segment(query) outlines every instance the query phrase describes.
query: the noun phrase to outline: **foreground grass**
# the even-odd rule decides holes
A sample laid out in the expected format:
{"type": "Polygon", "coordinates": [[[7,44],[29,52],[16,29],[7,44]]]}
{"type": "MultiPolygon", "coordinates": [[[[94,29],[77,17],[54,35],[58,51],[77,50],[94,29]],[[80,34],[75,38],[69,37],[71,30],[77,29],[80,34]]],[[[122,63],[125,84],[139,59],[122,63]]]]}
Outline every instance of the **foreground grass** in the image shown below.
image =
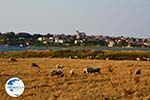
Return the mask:
{"type": "Polygon", "coordinates": [[[88,59],[86,58],[95,59],[105,59],[107,58],[115,60],[136,60],[136,58],[150,58],[150,51],[134,51],[136,50],[132,51],[99,51],[83,50],[76,51],[72,50],[64,50],[56,51],[50,50],[46,50],[40,51],[37,50],[33,51],[29,51],[13,52],[0,52],[0,58],[32,58],[41,57],[46,58],[44,57],[59,58],[69,58],[67,57],[73,58],[77,58],[88,59]]]}
{"type": "Polygon", "coordinates": [[[7,62],[10,60],[6,59],[0,59],[0,99],[3,100],[55,100],[56,98],[59,100],[102,100],[107,98],[110,100],[143,100],[147,98],[150,98],[150,70],[149,65],[150,67],[150,62],[140,61],[112,61],[100,60],[68,59],[52,58],[54,59],[44,58],[17,58],[18,62],[7,62]],[[23,95],[17,98],[12,98],[6,94],[4,87],[5,86],[5,82],[12,77],[17,77],[21,78],[24,82],[26,87],[24,92],[23,95]],[[61,64],[65,66],[65,77],[61,78],[48,76],[47,74],[49,74],[52,69],[54,69],[56,64],[61,64]],[[96,66],[101,68],[101,74],[96,74],[86,75],[82,74],[82,70],[88,66],[96,66]],[[136,82],[132,78],[134,71],[139,68],[143,69],[142,70],[142,74],[138,83],[134,83],[136,82]],[[136,90],[136,92],[130,95],[126,95],[123,89],[136,90]],[[35,63],[39,65],[40,67],[40,71],[39,71],[35,69],[31,68],[31,63],[35,63]],[[75,76],[71,76],[70,77],[69,72],[72,67],[75,71],[75,76]],[[109,73],[108,69],[110,66],[114,69],[113,73],[109,73]]]}

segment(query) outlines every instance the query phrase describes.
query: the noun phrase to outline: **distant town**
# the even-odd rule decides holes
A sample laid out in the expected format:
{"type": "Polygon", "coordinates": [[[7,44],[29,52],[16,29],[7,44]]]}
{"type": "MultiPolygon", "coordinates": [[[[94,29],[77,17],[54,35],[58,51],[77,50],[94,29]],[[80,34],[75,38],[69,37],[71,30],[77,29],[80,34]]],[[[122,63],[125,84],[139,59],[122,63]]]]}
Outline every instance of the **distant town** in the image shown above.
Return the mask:
{"type": "Polygon", "coordinates": [[[45,35],[39,34],[35,34],[31,35],[30,33],[22,32],[18,33],[12,32],[0,33],[0,45],[13,46],[25,47],[36,46],[92,46],[109,47],[121,47],[125,48],[140,47],[150,47],[150,38],[142,38],[126,37],[122,36],[116,37],[107,36],[99,35],[88,35],[84,32],[81,32],[77,30],[73,33],[68,35],[64,34],[54,34],[48,33],[45,35]]]}

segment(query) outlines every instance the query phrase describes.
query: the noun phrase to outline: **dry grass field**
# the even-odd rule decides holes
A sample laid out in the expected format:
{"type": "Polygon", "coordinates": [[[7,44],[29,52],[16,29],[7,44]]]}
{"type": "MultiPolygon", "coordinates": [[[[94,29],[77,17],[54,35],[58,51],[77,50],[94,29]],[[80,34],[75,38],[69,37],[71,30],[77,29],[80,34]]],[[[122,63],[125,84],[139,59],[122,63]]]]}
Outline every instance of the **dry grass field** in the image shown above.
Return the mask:
{"type": "Polygon", "coordinates": [[[9,59],[0,59],[0,100],[150,100],[150,62],[148,61],[129,61],[125,60],[123,61],[101,60],[94,60],[72,59],[62,59],[56,58],[58,59],[52,58],[53,59],[47,58],[19,58],[18,57],[17,62],[9,62],[9,59]],[[24,82],[25,86],[25,90],[22,96],[15,98],[9,97],[5,91],[5,84],[7,80],[12,77],[17,77],[21,78],[24,82]],[[49,75],[52,69],[55,69],[55,64],[61,64],[65,66],[64,70],[65,72],[65,76],[63,77],[59,77],[55,76],[53,77],[49,75]],[[101,69],[101,74],[94,74],[86,75],[82,73],[82,70],[88,66],[93,66],[100,67],[101,69]],[[135,79],[133,76],[135,70],[140,68],[142,70],[141,75],[138,82],[137,83],[135,79]],[[40,69],[40,70],[31,67],[31,63],[35,63],[39,65],[40,69]],[[70,75],[69,72],[72,69],[74,69],[75,73],[74,77],[70,75]],[[109,72],[109,71],[110,66],[112,68],[113,72],[109,72]]]}

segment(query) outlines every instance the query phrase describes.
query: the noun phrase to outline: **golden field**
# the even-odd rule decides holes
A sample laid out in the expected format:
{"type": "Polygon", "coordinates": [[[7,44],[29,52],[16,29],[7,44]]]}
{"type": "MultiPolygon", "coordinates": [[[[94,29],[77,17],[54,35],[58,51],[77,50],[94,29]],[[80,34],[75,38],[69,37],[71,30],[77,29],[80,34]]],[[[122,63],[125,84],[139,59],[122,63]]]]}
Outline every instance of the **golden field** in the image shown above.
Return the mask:
{"type": "Polygon", "coordinates": [[[18,58],[16,62],[9,62],[9,59],[2,58],[0,61],[0,100],[150,100],[150,61],[129,61],[125,60],[121,61],[114,60],[96,60],[76,59],[69,59],[51,58],[53,59],[47,58],[18,58]],[[25,90],[23,94],[19,97],[15,98],[9,97],[5,91],[5,84],[8,79],[13,77],[17,77],[23,80],[25,86],[25,90]],[[56,64],[61,64],[65,66],[64,71],[66,76],[62,77],[53,77],[48,74],[54,69],[56,64]],[[82,70],[88,66],[95,66],[101,68],[101,74],[94,74],[86,75],[82,73],[82,70]],[[140,68],[142,72],[138,82],[135,82],[135,78],[133,76],[135,70],[140,68]],[[32,62],[38,64],[40,68],[40,70],[31,67],[32,62]],[[69,72],[72,69],[74,69],[75,73],[74,77],[70,75],[69,72]],[[109,67],[112,67],[113,71],[112,73],[108,71],[109,67]]]}

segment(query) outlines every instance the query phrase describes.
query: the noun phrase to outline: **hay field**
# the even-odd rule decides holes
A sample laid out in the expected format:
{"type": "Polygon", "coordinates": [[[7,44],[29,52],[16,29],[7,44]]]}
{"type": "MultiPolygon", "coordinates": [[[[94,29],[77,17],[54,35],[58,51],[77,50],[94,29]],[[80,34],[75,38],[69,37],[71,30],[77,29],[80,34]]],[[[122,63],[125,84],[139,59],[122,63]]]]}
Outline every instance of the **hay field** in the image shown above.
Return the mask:
{"type": "Polygon", "coordinates": [[[71,59],[62,59],[56,58],[58,59],[52,58],[53,59],[45,58],[17,58],[18,62],[8,62],[8,59],[0,59],[0,100],[150,100],[150,62],[148,61],[126,61],[98,60],[93,60],[71,59]],[[22,96],[15,98],[13,98],[7,95],[5,91],[5,82],[12,77],[17,77],[21,78],[24,82],[25,86],[25,90],[22,96]],[[61,78],[59,77],[53,77],[47,74],[49,74],[53,68],[54,70],[56,64],[61,64],[65,66],[65,76],[61,78]],[[82,70],[87,67],[85,66],[96,66],[101,68],[101,74],[94,74],[86,75],[82,74],[82,70]],[[133,78],[134,71],[139,68],[141,68],[142,72],[139,82],[135,82],[133,78]],[[40,67],[40,71],[39,71],[35,68],[31,68],[31,63],[35,63],[39,65],[40,67]],[[76,71],[74,76],[69,76],[69,72],[72,68],[76,71]],[[113,71],[112,73],[108,71],[109,67],[113,67],[113,71]]]}

